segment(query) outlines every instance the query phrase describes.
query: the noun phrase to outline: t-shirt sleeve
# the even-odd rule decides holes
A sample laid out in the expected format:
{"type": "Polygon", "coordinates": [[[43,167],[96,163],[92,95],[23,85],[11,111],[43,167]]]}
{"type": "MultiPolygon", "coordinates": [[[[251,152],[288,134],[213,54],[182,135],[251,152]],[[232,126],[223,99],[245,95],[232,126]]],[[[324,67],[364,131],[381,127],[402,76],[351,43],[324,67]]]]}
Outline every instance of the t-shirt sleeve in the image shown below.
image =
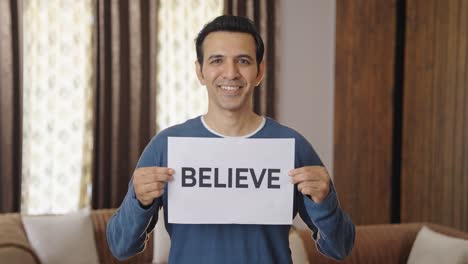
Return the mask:
{"type": "MultiPolygon", "coordinates": [[[[326,198],[320,204],[316,203],[307,196],[299,192],[296,184],[295,193],[295,198],[300,216],[304,222],[313,232],[313,239],[316,240],[317,248],[324,254],[335,259],[342,259],[348,255],[353,247],[355,235],[355,227],[348,215],[341,209],[336,191],[332,181],[330,187],[330,191],[326,198]]],[[[310,143],[301,136],[296,141],[296,148],[295,167],[298,168],[306,166],[323,166],[322,162],[310,143]]]]}
{"type": "MultiPolygon", "coordinates": [[[[135,255],[143,250],[149,234],[156,224],[158,217],[158,211],[162,204],[162,198],[155,199],[154,203],[145,209],[137,200],[133,185],[133,176],[129,183],[128,191],[121,205],[109,221],[107,227],[107,238],[110,249],[113,255],[117,258],[121,260],[129,258],[135,255]]],[[[161,148],[163,144],[160,138],[154,137],[144,150],[137,164],[136,168],[155,166],[161,166],[160,158],[161,148]]]]}

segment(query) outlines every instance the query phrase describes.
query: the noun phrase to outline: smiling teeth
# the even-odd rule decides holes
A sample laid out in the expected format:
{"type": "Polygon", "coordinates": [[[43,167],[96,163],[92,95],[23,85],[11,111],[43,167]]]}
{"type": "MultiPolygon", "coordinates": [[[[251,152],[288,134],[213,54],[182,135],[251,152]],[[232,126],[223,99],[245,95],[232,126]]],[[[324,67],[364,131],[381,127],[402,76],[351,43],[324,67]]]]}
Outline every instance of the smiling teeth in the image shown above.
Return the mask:
{"type": "Polygon", "coordinates": [[[237,90],[241,87],[237,86],[222,86],[220,87],[224,90],[232,91],[237,90]]]}

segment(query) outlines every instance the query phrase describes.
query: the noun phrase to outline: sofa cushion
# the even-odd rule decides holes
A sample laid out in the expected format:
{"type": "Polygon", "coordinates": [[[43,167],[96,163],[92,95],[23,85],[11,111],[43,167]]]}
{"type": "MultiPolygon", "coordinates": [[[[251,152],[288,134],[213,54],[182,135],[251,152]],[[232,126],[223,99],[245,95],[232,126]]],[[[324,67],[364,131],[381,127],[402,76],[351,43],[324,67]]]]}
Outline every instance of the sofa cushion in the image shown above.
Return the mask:
{"type": "Polygon", "coordinates": [[[164,223],[164,210],[165,209],[161,208],[158,213],[158,221],[154,229],[153,234],[153,262],[151,263],[158,264],[163,264],[168,262],[170,247],[171,240],[165,228],[164,223]]]}
{"type": "Polygon", "coordinates": [[[12,263],[35,264],[40,264],[39,259],[30,244],[27,238],[22,225],[21,218],[19,214],[0,214],[0,263],[12,263]]]}
{"type": "Polygon", "coordinates": [[[80,212],[63,215],[27,216],[23,216],[23,221],[26,233],[32,246],[38,254],[40,259],[43,264],[57,264],[61,263],[76,264],[80,263],[87,264],[99,264],[94,237],[92,222],[87,211],[80,211],[80,212]]]}
{"type": "Polygon", "coordinates": [[[290,230],[289,237],[289,243],[291,252],[292,262],[294,263],[298,263],[305,264],[309,263],[307,254],[304,245],[303,241],[296,228],[296,227],[292,226],[290,230]]]}
{"type": "Polygon", "coordinates": [[[468,263],[468,240],[447,236],[433,231],[424,225],[419,232],[413,245],[407,263],[412,264],[423,263],[427,264],[438,263],[453,263],[455,264],[468,263]]]}

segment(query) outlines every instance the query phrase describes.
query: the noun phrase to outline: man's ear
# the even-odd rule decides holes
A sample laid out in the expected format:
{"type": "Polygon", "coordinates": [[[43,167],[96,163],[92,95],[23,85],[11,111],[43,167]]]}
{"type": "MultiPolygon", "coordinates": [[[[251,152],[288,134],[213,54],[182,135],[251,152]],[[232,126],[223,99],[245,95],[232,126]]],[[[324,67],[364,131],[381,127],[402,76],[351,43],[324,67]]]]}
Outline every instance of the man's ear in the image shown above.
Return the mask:
{"type": "Polygon", "coordinates": [[[206,85],[202,71],[202,68],[198,61],[195,61],[196,74],[197,74],[198,79],[202,85],[206,85]]]}
{"type": "Polygon", "coordinates": [[[256,82],[255,86],[258,86],[262,80],[264,76],[266,64],[265,66],[265,60],[263,59],[259,66],[259,70],[257,75],[256,82]]]}

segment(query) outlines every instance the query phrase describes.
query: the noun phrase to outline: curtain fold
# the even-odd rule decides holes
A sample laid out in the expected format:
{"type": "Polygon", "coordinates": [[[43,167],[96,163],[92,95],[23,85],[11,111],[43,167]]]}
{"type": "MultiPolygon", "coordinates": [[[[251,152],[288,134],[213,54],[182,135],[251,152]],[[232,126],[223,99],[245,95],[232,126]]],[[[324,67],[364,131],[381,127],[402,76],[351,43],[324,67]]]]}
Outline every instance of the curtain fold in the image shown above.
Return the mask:
{"type": "Polygon", "coordinates": [[[0,143],[0,213],[11,212],[19,212],[20,208],[21,194],[22,130],[22,80],[21,71],[22,67],[21,6],[21,0],[2,0],[0,3],[0,143]]]}
{"type": "Polygon", "coordinates": [[[258,114],[275,118],[276,110],[276,89],[278,72],[277,60],[279,27],[278,24],[278,0],[224,0],[224,14],[243,16],[247,17],[253,20],[263,39],[265,46],[265,53],[264,58],[266,65],[266,70],[264,78],[259,87],[255,88],[253,100],[254,111],[258,114]]]}
{"type": "Polygon", "coordinates": [[[151,0],[126,1],[112,0],[97,0],[97,7],[97,64],[97,84],[95,99],[94,161],[92,187],[92,208],[114,208],[119,206],[125,195],[135,166],[142,151],[156,131],[156,67],[157,1],[151,0]]]}

